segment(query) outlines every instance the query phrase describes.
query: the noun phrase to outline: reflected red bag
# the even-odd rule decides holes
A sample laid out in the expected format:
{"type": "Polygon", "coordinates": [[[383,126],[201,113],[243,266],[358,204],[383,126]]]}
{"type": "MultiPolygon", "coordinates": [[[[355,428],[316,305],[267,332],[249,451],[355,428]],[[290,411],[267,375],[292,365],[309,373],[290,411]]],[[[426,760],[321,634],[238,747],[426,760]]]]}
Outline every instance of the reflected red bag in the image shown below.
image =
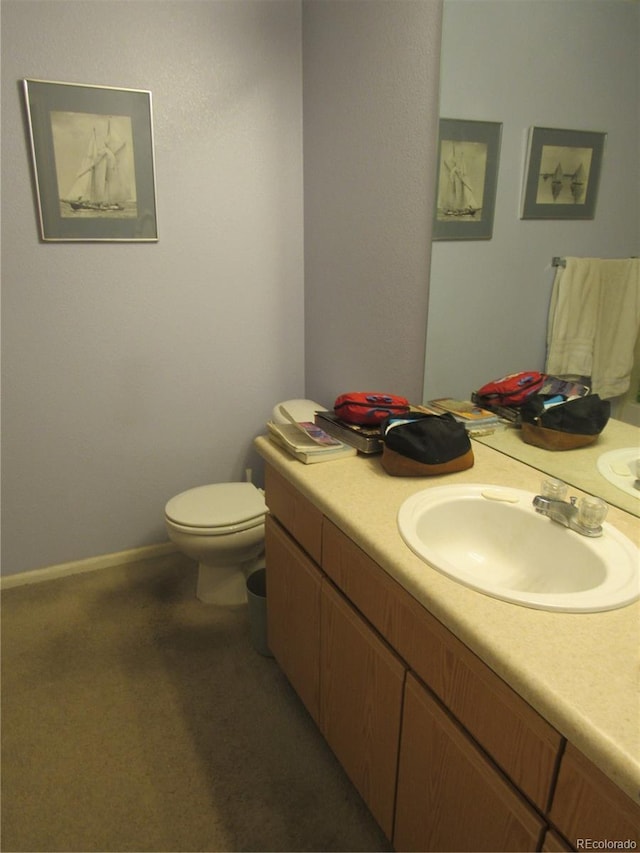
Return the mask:
{"type": "Polygon", "coordinates": [[[488,407],[495,406],[519,406],[540,389],[546,379],[546,375],[536,371],[529,371],[511,374],[497,380],[487,383],[472,395],[472,401],[479,405],[488,407]]]}
{"type": "Polygon", "coordinates": [[[336,416],[348,423],[364,425],[378,424],[391,415],[406,414],[410,409],[408,400],[400,396],[375,392],[350,392],[338,396],[334,403],[334,412],[336,416]]]}

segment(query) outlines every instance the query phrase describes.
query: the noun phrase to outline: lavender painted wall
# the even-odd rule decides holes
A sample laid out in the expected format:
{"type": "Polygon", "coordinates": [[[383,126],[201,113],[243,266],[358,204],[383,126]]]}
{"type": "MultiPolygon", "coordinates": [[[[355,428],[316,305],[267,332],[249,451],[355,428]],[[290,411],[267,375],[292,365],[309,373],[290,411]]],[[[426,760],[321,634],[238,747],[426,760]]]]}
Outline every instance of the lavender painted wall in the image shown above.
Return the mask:
{"type": "Polygon", "coordinates": [[[242,478],[248,464],[259,481],[262,465],[250,447],[278,400],[308,395],[327,403],[346,386],[385,384],[416,397],[422,385],[430,233],[431,153],[434,144],[441,0],[206,0],[2,0],[2,20],[3,574],[9,574],[164,541],[163,508],[168,497],[201,483],[242,478]],[[25,77],[148,89],[153,92],[160,241],[156,244],[41,244],[38,237],[19,81],[25,77]],[[327,204],[322,185],[337,193],[327,204]],[[303,119],[306,163],[303,183],[303,119]],[[328,109],[331,126],[321,128],[328,109]]]}
{"type": "Polygon", "coordinates": [[[260,469],[251,441],[261,431],[275,401],[304,394],[301,6],[296,0],[226,2],[81,0],[2,0],[2,120],[3,574],[12,573],[164,541],[163,507],[167,499],[182,490],[207,482],[243,478],[246,465],[260,469]],[[147,89],[153,93],[159,236],[158,244],[44,244],[39,242],[19,80],[26,77],[147,89]]]}
{"type": "Polygon", "coordinates": [[[329,405],[339,393],[352,390],[392,391],[420,401],[422,392],[437,131],[441,0],[397,0],[391,3],[378,0],[335,0],[304,4],[304,143],[306,387],[310,397],[329,405]]]}

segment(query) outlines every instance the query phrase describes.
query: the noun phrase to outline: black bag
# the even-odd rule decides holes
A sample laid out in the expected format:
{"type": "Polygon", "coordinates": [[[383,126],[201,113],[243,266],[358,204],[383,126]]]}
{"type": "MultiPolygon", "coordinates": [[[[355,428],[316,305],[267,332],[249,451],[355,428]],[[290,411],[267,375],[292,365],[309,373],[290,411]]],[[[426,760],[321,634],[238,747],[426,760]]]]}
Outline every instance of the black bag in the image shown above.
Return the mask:
{"type": "Polygon", "coordinates": [[[398,476],[432,476],[464,470],[473,466],[474,460],[471,442],[464,426],[448,413],[439,416],[420,413],[410,413],[405,416],[393,416],[386,419],[381,425],[383,445],[382,466],[388,474],[398,476]]]}

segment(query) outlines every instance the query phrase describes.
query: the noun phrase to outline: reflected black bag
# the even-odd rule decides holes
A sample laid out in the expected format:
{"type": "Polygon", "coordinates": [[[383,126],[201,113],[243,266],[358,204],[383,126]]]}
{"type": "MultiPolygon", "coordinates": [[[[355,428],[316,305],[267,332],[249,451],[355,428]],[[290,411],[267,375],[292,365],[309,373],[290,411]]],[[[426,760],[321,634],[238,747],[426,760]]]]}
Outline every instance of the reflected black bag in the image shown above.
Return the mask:
{"type": "Polygon", "coordinates": [[[602,399],[595,393],[544,408],[546,397],[539,395],[531,396],[521,408],[521,433],[523,442],[549,450],[567,450],[585,446],[594,442],[607,424],[610,416],[610,402],[602,399]]]}
{"type": "Polygon", "coordinates": [[[597,435],[605,428],[610,416],[610,402],[602,399],[596,394],[591,394],[554,405],[545,410],[544,404],[547,398],[539,395],[534,395],[525,402],[521,409],[521,418],[523,423],[529,423],[549,429],[580,435],[597,435]]]}
{"type": "Polygon", "coordinates": [[[386,419],[381,425],[383,445],[382,465],[386,473],[397,476],[432,476],[464,470],[473,466],[474,460],[471,442],[464,426],[448,413],[439,416],[420,413],[410,413],[405,416],[393,416],[386,419]]]}

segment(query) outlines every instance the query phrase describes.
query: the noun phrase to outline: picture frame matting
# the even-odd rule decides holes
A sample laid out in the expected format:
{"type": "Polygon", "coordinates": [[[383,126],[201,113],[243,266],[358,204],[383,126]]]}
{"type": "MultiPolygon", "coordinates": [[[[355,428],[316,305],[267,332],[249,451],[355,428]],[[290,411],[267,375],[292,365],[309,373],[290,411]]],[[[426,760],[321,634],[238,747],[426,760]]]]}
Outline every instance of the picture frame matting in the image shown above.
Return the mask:
{"type": "Polygon", "coordinates": [[[45,241],[125,241],[148,242],[158,240],[151,91],[28,79],[22,82],[26,107],[41,239],[45,241]]]}

